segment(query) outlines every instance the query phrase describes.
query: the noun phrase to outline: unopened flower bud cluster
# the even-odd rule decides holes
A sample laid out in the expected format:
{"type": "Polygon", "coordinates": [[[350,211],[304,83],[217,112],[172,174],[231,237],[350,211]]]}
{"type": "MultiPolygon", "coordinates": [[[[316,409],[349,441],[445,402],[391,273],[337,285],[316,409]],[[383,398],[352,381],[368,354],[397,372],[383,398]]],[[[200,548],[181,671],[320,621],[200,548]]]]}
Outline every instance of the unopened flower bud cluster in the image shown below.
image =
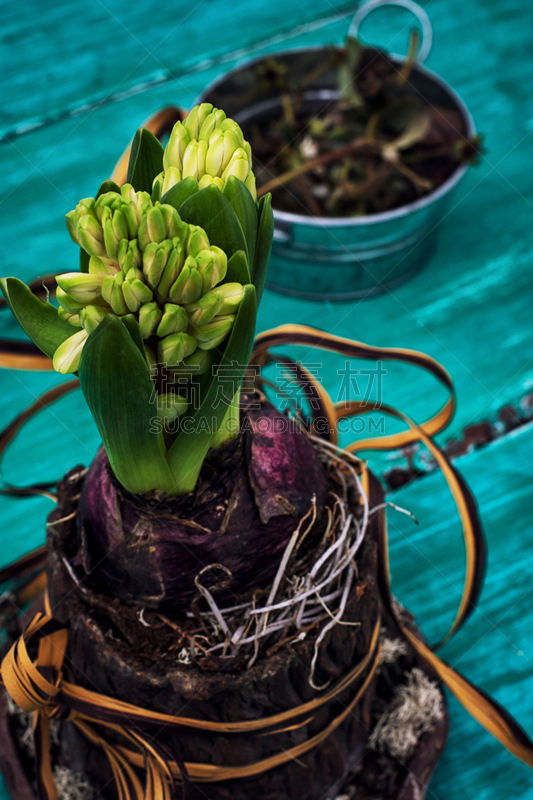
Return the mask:
{"type": "Polygon", "coordinates": [[[228,336],[243,294],[243,287],[236,282],[220,285],[227,273],[227,257],[221,248],[211,245],[203,228],[183,222],[175,209],[168,204],[153,203],[146,192],[136,192],[127,184],[121,188],[121,193],[109,192],[96,199],[84,199],[66,217],[71,238],[90,255],[88,273],[70,273],[57,276],[59,316],[82,328],[59,347],[54,355],[54,369],[64,373],[77,371],[82,348],[88,336],[109,313],[121,317],[132,313],[139,323],[149,362],[165,363],[170,366],[195,363],[195,369],[208,369],[210,362],[208,351],[218,346],[228,336]]]}
{"type": "Polygon", "coordinates": [[[207,102],[193,108],[184,121],[175,124],[165,151],[163,161],[164,171],[156,177],[154,184],[159,184],[161,196],[183,179],[190,177],[197,179],[200,190],[214,183],[222,191],[228,178],[233,175],[243,181],[256,201],[256,183],[252,168],[252,157],[250,145],[244,139],[239,125],[233,119],[227,119],[225,113],[207,102]]]}

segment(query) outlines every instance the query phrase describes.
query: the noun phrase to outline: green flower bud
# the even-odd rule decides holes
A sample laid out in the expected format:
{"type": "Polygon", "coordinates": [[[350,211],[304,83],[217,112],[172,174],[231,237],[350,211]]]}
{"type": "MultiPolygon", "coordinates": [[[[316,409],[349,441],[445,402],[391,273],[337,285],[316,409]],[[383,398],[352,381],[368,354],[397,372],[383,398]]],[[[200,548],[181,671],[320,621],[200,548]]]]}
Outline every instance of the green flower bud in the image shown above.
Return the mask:
{"type": "Polygon", "coordinates": [[[81,325],[80,321],[80,317],[79,313],[72,313],[68,311],[61,307],[58,310],[58,317],[63,320],[68,322],[74,326],[78,327],[81,325]]]}
{"type": "Polygon", "coordinates": [[[158,243],[162,241],[166,238],[166,228],[163,216],[159,207],[154,207],[144,216],[140,224],[138,234],[138,239],[142,251],[147,247],[149,243],[154,242],[158,243]]]}
{"type": "Polygon", "coordinates": [[[196,302],[187,305],[186,308],[189,318],[190,324],[194,327],[203,326],[210,322],[219,313],[222,308],[224,301],[223,295],[219,290],[215,289],[199,298],[196,302]]]}
{"type": "Polygon", "coordinates": [[[215,257],[215,262],[218,272],[220,276],[218,283],[223,280],[226,276],[227,272],[227,265],[228,261],[226,253],[219,247],[215,245],[211,246],[211,251],[215,257]]]}
{"type": "Polygon", "coordinates": [[[169,298],[171,288],[177,279],[185,262],[185,249],[183,244],[176,238],[172,240],[172,249],[170,253],[164,270],[157,287],[157,295],[159,300],[163,302],[169,298]]]}
{"type": "Polygon", "coordinates": [[[79,240],[78,242],[76,219],[74,209],[66,214],[66,222],[68,231],[70,236],[72,240],[75,244],[79,245],[79,240]]]}
{"type": "MultiPolygon", "coordinates": [[[[224,112],[218,108],[207,112],[211,104],[203,104],[192,109],[185,122],[176,124],[164,154],[163,162],[164,170],[154,181],[154,185],[162,194],[182,179],[192,176],[198,180],[200,190],[214,184],[219,189],[223,191],[225,184],[224,174],[231,162],[226,178],[235,175],[245,181],[248,177],[252,167],[250,143],[245,142],[240,127],[234,120],[226,119],[224,112]],[[239,158],[234,158],[236,151],[239,151],[239,158]]],[[[255,199],[255,182],[250,178],[249,187],[255,199]]]]}
{"type": "Polygon", "coordinates": [[[206,155],[205,168],[207,173],[214,177],[221,175],[224,156],[224,134],[220,129],[216,129],[211,136],[209,140],[208,149],[206,155]]]}
{"type": "Polygon", "coordinates": [[[95,256],[91,256],[89,260],[89,274],[96,275],[105,275],[115,274],[119,269],[119,268],[116,262],[107,258],[102,258],[95,256]]]}
{"type": "Polygon", "coordinates": [[[125,217],[120,208],[112,212],[109,207],[105,207],[102,217],[102,226],[104,234],[104,241],[106,253],[113,258],[117,258],[119,244],[121,240],[127,240],[128,234],[128,228],[125,217]]]}
{"type": "Polygon", "coordinates": [[[204,141],[208,142],[210,137],[215,129],[219,128],[221,124],[226,118],[225,112],[220,109],[213,109],[211,113],[208,114],[203,123],[199,129],[198,138],[199,141],[204,141]]]}
{"type": "Polygon", "coordinates": [[[158,342],[158,362],[161,364],[167,364],[171,366],[179,364],[185,358],[195,351],[197,344],[194,338],[185,332],[179,332],[168,336],[158,342]]]}
{"type": "Polygon", "coordinates": [[[215,287],[225,276],[227,269],[227,259],[224,253],[214,245],[210,250],[204,250],[196,256],[197,269],[202,277],[202,293],[205,294],[215,287]]]}
{"type": "MultiPolygon", "coordinates": [[[[149,193],[145,191],[136,192],[131,184],[124,184],[121,188],[121,193],[122,197],[132,202],[131,208],[133,209],[136,218],[137,226],[140,222],[144,213],[153,205],[149,193]]],[[[134,236],[130,236],[130,238],[134,238],[134,236]]]]}
{"type": "Polygon", "coordinates": [[[184,375],[202,375],[208,373],[211,367],[213,359],[211,353],[208,351],[197,349],[194,353],[184,359],[182,366],[172,368],[172,375],[178,378],[184,375]]]}
{"type": "Polygon", "coordinates": [[[161,243],[150,243],[146,248],[143,254],[142,261],[142,268],[148,282],[152,288],[157,288],[172,249],[172,241],[166,240],[161,243]]]}
{"type": "Polygon", "coordinates": [[[208,118],[216,109],[214,109],[212,104],[208,103],[203,103],[199,105],[198,110],[197,120],[198,126],[198,133],[195,138],[199,139],[199,133],[205,122],[208,118]]]}
{"type": "Polygon", "coordinates": [[[162,172],[163,177],[161,185],[161,196],[171,189],[171,188],[182,180],[182,174],[179,168],[174,166],[170,166],[163,174],[162,172]]]}
{"type": "Polygon", "coordinates": [[[216,316],[212,321],[205,325],[198,327],[192,327],[189,329],[190,333],[196,340],[199,349],[210,350],[216,348],[227,336],[233,325],[235,318],[234,314],[216,316]]]}
{"type": "Polygon", "coordinates": [[[199,179],[198,184],[199,189],[201,190],[212,184],[214,180],[212,176],[206,173],[199,179]]]}
{"type": "Polygon", "coordinates": [[[244,289],[242,285],[236,282],[224,284],[216,289],[222,295],[223,301],[221,309],[219,313],[222,315],[231,314],[236,312],[242,300],[244,293],[244,289]]]}
{"type": "Polygon", "coordinates": [[[185,150],[190,141],[188,130],[180,120],[174,126],[165,150],[163,158],[163,163],[164,171],[175,166],[178,170],[182,170],[183,156],[185,150]]]}
{"type": "Polygon", "coordinates": [[[243,148],[238,148],[233,154],[227,166],[222,175],[222,180],[227,181],[229,177],[233,175],[243,182],[246,180],[250,169],[247,156],[243,148]]]}
{"type": "Polygon", "coordinates": [[[154,179],[152,185],[152,195],[157,197],[158,201],[162,195],[162,187],[165,174],[165,171],[161,171],[154,179]]]}
{"type": "Polygon", "coordinates": [[[212,321],[215,316],[232,314],[237,311],[243,296],[244,292],[242,285],[238,283],[229,283],[218,287],[205,294],[194,303],[187,305],[186,309],[189,315],[190,324],[194,327],[198,327],[203,326],[212,321]]]}
{"type": "Polygon", "coordinates": [[[122,286],[123,297],[129,310],[133,313],[135,313],[139,310],[141,306],[153,300],[153,292],[143,281],[133,277],[133,280],[126,279],[122,286]]]}
{"type": "Polygon", "coordinates": [[[66,292],[62,288],[58,286],[56,290],[56,298],[60,305],[61,309],[70,314],[77,314],[81,308],[83,308],[85,304],[75,300],[66,292]]]}
{"type": "Polygon", "coordinates": [[[217,177],[213,177],[207,173],[199,180],[198,185],[200,190],[212,184],[213,184],[221,191],[223,191],[225,185],[221,178],[217,177]]]}
{"type": "Polygon", "coordinates": [[[61,344],[54,353],[53,360],[53,365],[54,369],[62,374],[74,373],[78,370],[81,353],[88,336],[87,331],[83,330],[75,333],[61,344]]]}
{"type": "Polygon", "coordinates": [[[189,141],[197,139],[198,131],[198,116],[199,106],[194,106],[183,121],[183,125],[185,128],[189,137],[189,141]]]}
{"type": "Polygon", "coordinates": [[[59,287],[70,296],[73,300],[82,305],[90,304],[94,300],[100,298],[104,277],[103,275],[97,275],[75,272],[77,273],[68,273],[56,276],[56,281],[59,287]]]}
{"type": "Polygon", "coordinates": [[[137,202],[114,192],[109,192],[100,196],[96,201],[96,212],[103,228],[106,221],[111,218],[112,220],[118,214],[117,220],[112,230],[114,233],[108,232],[108,236],[112,235],[119,240],[122,238],[132,239],[137,237],[138,219],[137,202]]]}
{"type": "Polygon", "coordinates": [[[139,226],[138,237],[139,244],[142,251],[152,242],[160,243],[166,239],[170,239],[184,235],[186,231],[186,224],[182,222],[176,210],[171,206],[167,204],[160,204],[148,210],[144,216],[139,226]]]}
{"type": "Polygon", "coordinates": [[[162,317],[162,312],[156,302],[149,302],[142,306],[139,311],[139,323],[141,334],[143,339],[148,339],[155,331],[162,317]]]}
{"type": "Polygon", "coordinates": [[[135,280],[139,280],[143,283],[146,283],[144,273],[140,270],[132,266],[127,272],[123,271],[124,273],[124,277],[125,281],[131,282],[135,280]]]}
{"type": "Polygon", "coordinates": [[[245,181],[246,186],[250,192],[254,201],[257,201],[256,181],[254,173],[250,169],[250,171],[245,181]]]}
{"type": "Polygon", "coordinates": [[[236,136],[238,143],[237,147],[244,147],[244,140],[241,128],[236,121],[230,118],[227,118],[221,123],[220,128],[224,133],[230,131],[236,136]]]}
{"type": "Polygon", "coordinates": [[[80,245],[89,255],[102,256],[106,255],[103,230],[98,220],[94,216],[86,215],[80,218],[77,225],[77,237],[80,245]]]}
{"type": "Polygon", "coordinates": [[[77,231],[78,222],[81,217],[87,215],[92,216],[97,220],[94,198],[83,198],[77,205],[75,209],[66,214],[66,221],[68,230],[71,237],[74,242],[79,245],[80,244],[77,231]]]}
{"type": "Polygon", "coordinates": [[[189,320],[187,313],[183,307],[170,303],[166,303],[164,307],[164,313],[157,329],[157,335],[161,338],[177,332],[182,332],[187,330],[189,320]]]}
{"type": "Polygon", "coordinates": [[[233,130],[225,130],[223,136],[224,147],[223,154],[223,159],[221,167],[222,171],[226,169],[236,151],[242,149],[242,134],[239,129],[240,136],[233,130]]]}
{"type": "Polygon", "coordinates": [[[193,177],[198,180],[204,175],[207,149],[207,143],[204,141],[192,141],[187,147],[183,157],[183,161],[182,174],[183,178],[189,177],[193,177]]]}
{"type": "Polygon", "coordinates": [[[164,424],[170,424],[177,418],[185,413],[188,408],[188,403],[185,398],[173,392],[168,392],[163,394],[159,394],[157,398],[157,403],[158,415],[162,420],[164,424]]]}
{"type": "Polygon", "coordinates": [[[209,146],[205,161],[205,170],[211,175],[221,177],[236,150],[242,149],[243,142],[242,135],[237,125],[238,133],[233,130],[223,130],[219,129],[215,131],[209,140],[209,146]]]}
{"type": "Polygon", "coordinates": [[[117,257],[120,268],[125,274],[133,267],[140,268],[142,264],[143,257],[136,239],[130,241],[123,239],[119,242],[117,257]]]}
{"type": "Polygon", "coordinates": [[[201,227],[191,224],[189,227],[187,242],[187,249],[188,255],[195,257],[202,251],[210,248],[209,240],[206,233],[201,227]]]}
{"type": "Polygon", "coordinates": [[[220,274],[215,259],[215,254],[208,250],[204,250],[196,256],[197,269],[202,278],[202,293],[205,294],[209,292],[215,286],[220,282],[220,274]]]}
{"type": "Polygon", "coordinates": [[[163,216],[168,234],[165,238],[172,239],[177,238],[183,241],[188,234],[188,224],[182,221],[178,213],[174,207],[168,204],[159,204],[158,207],[160,209],[163,216]]]}
{"type": "Polygon", "coordinates": [[[101,224],[104,213],[104,209],[107,208],[111,211],[115,207],[116,199],[122,199],[121,196],[114,192],[107,192],[96,199],[95,206],[96,218],[101,224]]]}
{"type": "Polygon", "coordinates": [[[125,302],[122,288],[124,281],[124,276],[121,270],[113,276],[107,276],[102,285],[102,296],[106,302],[110,305],[114,313],[120,316],[128,313],[128,307],[125,302]]]}
{"type": "Polygon", "coordinates": [[[202,295],[202,278],[196,267],[196,261],[192,256],[188,256],[179,276],[170,290],[169,296],[171,301],[178,304],[187,304],[195,301],[202,295]]]}
{"type": "Polygon", "coordinates": [[[80,310],[79,316],[80,324],[89,335],[104,318],[104,317],[110,313],[110,309],[99,307],[94,305],[90,305],[80,310]]]}
{"type": "Polygon", "coordinates": [[[198,135],[206,119],[211,112],[213,108],[212,104],[204,103],[202,105],[196,106],[190,111],[183,124],[189,135],[190,141],[199,139],[198,135]]]}

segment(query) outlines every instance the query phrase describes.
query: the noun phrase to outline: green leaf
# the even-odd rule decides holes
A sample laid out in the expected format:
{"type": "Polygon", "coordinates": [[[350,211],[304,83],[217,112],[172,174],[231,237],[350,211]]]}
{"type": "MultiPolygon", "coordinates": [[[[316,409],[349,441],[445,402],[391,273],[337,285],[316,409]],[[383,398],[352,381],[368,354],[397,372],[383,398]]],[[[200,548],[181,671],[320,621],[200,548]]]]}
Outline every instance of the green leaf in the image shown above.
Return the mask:
{"type": "Polygon", "coordinates": [[[59,318],[57,308],[49,303],[44,303],[35,296],[25,284],[15,277],[9,277],[0,280],[0,287],[12,312],[25,332],[44,354],[52,358],[55,351],[65,340],[82,329],[59,318]]]}
{"type": "Polygon", "coordinates": [[[124,324],[134,342],[138,348],[143,358],[146,358],[144,344],[140,330],[139,323],[133,314],[128,314],[120,318],[121,322],[124,324]]]}
{"type": "Polygon", "coordinates": [[[85,273],[89,273],[89,265],[90,257],[88,253],[84,249],[80,247],[80,253],[79,257],[80,265],[80,272],[85,273]]]}
{"type": "Polygon", "coordinates": [[[211,185],[190,196],[182,205],[179,212],[181,219],[190,224],[198,225],[205,230],[209,238],[210,243],[221,247],[229,258],[236,252],[240,250],[247,252],[246,240],[240,223],[228,200],[216,186],[211,185]]]}
{"type": "Polygon", "coordinates": [[[258,218],[257,207],[249,191],[243,182],[234,176],[230,176],[226,183],[223,193],[230,203],[240,223],[244,233],[247,244],[247,253],[250,259],[253,258],[255,251],[258,226],[258,218]]]}
{"type": "Polygon", "coordinates": [[[95,199],[97,199],[103,194],[110,192],[114,192],[120,194],[120,188],[112,179],[106,179],[101,185],[96,195],[95,199]]]}
{"type": "Polygon", "coordinates": [[[155,205],[155,203],[160,201],[161,197],[161,185],[159,181],[157,181],[153,186],[153,188],[151,194],[151,200],[154,205],[155,205]]]}
{"type": "Polygon", "coordinates": [[[221,282],[224,283],[237,282],[243,285],[251,283],[250,272],[246,255],[242,249],[233,255],[228,261],[226,278],[221,282]]]}
{"type": "Polygon", "coordinates": [[[147,129],[139,128],[136,133],[132,143],[127,175],[127,183],[131,184],[136,191],[146,191],[151,194],[154,179],[163,169],[163,157],[164,149],[157,138],[147,129]]]}
{"type": "Polygon", "coordinates": [[[257,304],[259,305],[264,288],[272,245],[274,226],[273,215],[271,205],[271,194],[267,194],[261,198],[258,206],[259,226],[254,261],[252,280],[256,288],[257,294],[257,304]]]}
{"type": "Polygon", "coordinates": [[[126,327],[118,318],[108,315],[91,333],[83,349],[79,369],[79,377],[84,395],[98,428],[112,468],[117,478],[126,489],[136,495],[156,490],[170,492],[174,489],[172,475],[166,462],[163,436],[154,425],[154,420],[157,416],[157,406],[154,385],[146,362],[126,327]]]}
{"type": "Polygon", "coordinates": [[[241,383],[250,358],[255,333],[256,315],[256,289],[250,284],[244,287],[244,294],[223,356],[217,371],[199,408],[193,416],[192,423],[187,430],[180,433],[167,454],[167,460],[175,481],[174,494],[181,494],[193,491],[203,462],[211,445],[214,440],[235,392],[241,383]],[[229,395],[228,402],[220,399],[229,395]]]}
{"type": "Polygon", "coordinates": [[[160,202],[171,205],[179,212],[182,205],[187,199],[199,191],[198,182],[194,177],[190,176],[176,184],[163,195],[160,202]]]}
{"type": "Polygon", "coordinates": [[[348,36],[345,43],[345,57],[339,66],[337,72],[337,84],[339,93],[343,100],[344,100],[354,107],[361,107],[364,103],[363,99],[356,87],[354,78],[356,77],[359,71],[359,65],[364,46],[360,41],[351,36],[348,36]]]}

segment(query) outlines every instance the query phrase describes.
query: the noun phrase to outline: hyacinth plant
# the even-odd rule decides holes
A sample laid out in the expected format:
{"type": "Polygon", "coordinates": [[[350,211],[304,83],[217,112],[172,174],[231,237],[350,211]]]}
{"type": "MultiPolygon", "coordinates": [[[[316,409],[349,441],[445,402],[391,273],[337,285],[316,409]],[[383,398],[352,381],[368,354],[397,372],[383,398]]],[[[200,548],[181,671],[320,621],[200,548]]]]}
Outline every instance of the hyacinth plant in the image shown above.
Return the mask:
{"type": "Polygon", "coordinates": [[[273,232],[270,196],[257,203],[250,150],[238,125],[208,103],[200,105],[174,127],[166,148],[147,130],[139,128],[132,144],[127,181],[122,187],[107,179],[94,197],[84,199],[66,216],[70,236],[80,249],[80,270],[57,276],[57,306],[39,301],[25,284],[13,277],[3,279],[0,284],[9,306],[27,335],[52,361],[59,373],[77,373],[87,402],[97,424],[113,472],[122,486],[134,495],[156,492],[171,496],[192,492],[207,453],[238,434],[240,387],[252,348],[257,308],[264,286],[273,232]],[[231,367],[232,390],[228,398],[227,369],[231,367]],[[192,382],[199,393],[193,405],[190,399],[192,382]]]}

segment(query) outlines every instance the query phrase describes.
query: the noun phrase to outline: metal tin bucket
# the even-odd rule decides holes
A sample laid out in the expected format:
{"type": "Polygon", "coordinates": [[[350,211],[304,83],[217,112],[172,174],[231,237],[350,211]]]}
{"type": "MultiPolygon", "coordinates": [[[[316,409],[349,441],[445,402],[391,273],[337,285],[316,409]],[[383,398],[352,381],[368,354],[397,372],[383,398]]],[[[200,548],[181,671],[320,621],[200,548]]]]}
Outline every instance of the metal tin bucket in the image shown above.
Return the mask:
{"type": "MultiPolygon", "coordinates": [[[[400,283],[419,270],[427,261],[435,245],[437,227],[467,166],[462,164],[435,191],[416,201],[387,212],[350,218],[317,218],[276,210],[274,197],[274,240],[267,281],[269,287],[287,294],[312,299],[347,300],[381,292],[400,283]]],[[[281,52],[252,60],[228,72],[208,86],[199,98],[199,102],[209,102],[221,108],[241,125],[245,134],[252,124],[280,111],[281,101],[278,92],[265,90],[260,83],[261,67],[273,58],[296,78],[310,74],[322,58],[330,59],[334,47],[313,47],[281,52]]],[[[476,131],[467,107],[446,82],[417,62],[409,78],[411,84],[427,102],[458,111],[463,118],[465,135],[470,136],[476,131]]],[[[308,84],[302,99],[313,113],[319,113],[327,102],[338,98],[336,71],[333,67],[308,84]]],[[[426,57],[431,45],[431,28],[425,11],[409,0],[372,0],[359,9],[350,30],[354,35],[362,19],[380,5],[400,5],[414,12],[421,22],[424,36],[418,59],[426,57]]],[[[392,60],[401,67],[405,59],[395,55],[392,60]]]]}

